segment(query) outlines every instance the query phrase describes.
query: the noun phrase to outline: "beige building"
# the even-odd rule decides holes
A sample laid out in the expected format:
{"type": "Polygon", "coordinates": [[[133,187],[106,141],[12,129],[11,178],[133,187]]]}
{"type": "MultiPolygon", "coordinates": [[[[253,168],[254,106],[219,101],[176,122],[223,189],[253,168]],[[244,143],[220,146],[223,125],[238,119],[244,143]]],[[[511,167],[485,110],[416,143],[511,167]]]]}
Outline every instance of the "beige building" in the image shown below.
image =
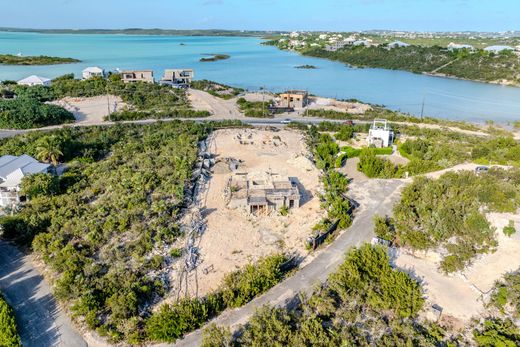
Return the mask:
{"type": "Polygon", "coordinates": [[[293,90],[280,94],[279,107],[288,108],[302,108],[308,105],[308,93],[305,91],[293,90]]]}
{"type": "Polygon", "coordinates": [[[194,69],[168,69],[164,71],[164,75],[161,80],[159,84],[169,85],[186,86],[190,85],[194,77],[194,69]]]}
{"type": "Polygon", "coordinates": [[[293,208],[299,208],[301,196],[297,184],[285,175],[276,174],[271,172],[245,173],[234,173],[229,182],[230,199],[229,208],[242,208],[246,209],[248,213],[262,213],[267,214],[272,211],[279,211],[282,207],[293,208]]]}
{"type": "Polygon", "coordinates": [[[121,72],[121,78],[124,83],[142,82],[149,83],[153,83],[155,82],[153,72],[152,70],[127,70],[121,72]]]}

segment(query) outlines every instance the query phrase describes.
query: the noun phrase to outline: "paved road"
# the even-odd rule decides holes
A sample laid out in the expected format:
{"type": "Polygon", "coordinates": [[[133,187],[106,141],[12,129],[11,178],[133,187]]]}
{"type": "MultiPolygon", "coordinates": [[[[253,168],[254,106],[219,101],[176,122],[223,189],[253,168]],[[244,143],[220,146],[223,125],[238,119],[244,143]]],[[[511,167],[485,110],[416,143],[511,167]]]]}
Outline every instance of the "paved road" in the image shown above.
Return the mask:
{"type": "Polygon", "coordinates": [[[8,303],[13,307],[22,341],[23,347],[46,347],[50,346],[77,347],[88,346],[75,329],[69,319],[56,303],[47,284],[31,263],[29,257],[25,256],[13,246],[5,242],[0,242],[0,290],[4,295],[8,303]]]}
{"type": "MultiPolygon", "coordinates": [[[[265,305],[280,306],[290,306],[297,294],[301,292],[311,294],[315,284],[325,282],[329,274],[335,271],[342,262],[347,250],[360,245],[371,240],[373,236],[373,218],[375,214],[383,215],[390,214],[394,203],[398,200],[401,187],[405,184],[405,180],[371,180],[357,183],[353,182],[350,186],[350,196],[356,200],[361,205],[356,214],[352,226],[341,234],[336,240],[325,249],[321,251],[315,259],[295,274],[243,307],[225,312],[211,322],[223,326],[229,326],[233,330],[246,323],[258,308],[265,305]]],[[[199,346],[201,341],[201,330],[197,330],[176,343],[175,346],[199,346]]],[[[160,346],[172,346],[164,344],[160,346]]]]}

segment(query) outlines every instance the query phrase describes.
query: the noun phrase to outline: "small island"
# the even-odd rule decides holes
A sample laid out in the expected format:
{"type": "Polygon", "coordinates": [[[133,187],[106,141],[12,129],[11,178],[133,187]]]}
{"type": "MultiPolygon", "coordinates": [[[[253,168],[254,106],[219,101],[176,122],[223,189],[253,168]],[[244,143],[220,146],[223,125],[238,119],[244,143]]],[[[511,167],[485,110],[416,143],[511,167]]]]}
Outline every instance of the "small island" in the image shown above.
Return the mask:
{"type": "Polygon", "coordinates": [[[317,67],[313,65],[306,65],[308,64],[304,65],[297,66],[294,68],[301,69],[317,69],[317,67]]]}
{"type": "Polygon", "coordinates": [[[62,64],[77,63],[82,61],[76,59],[70,58],[55,57],[45,56],[26,56],[6,54],[0,54],[0,64],[3,65],[49,65],[62,64]]]}
{"type": "Polygon", "coordinates": [[[215,54],[208,58],[202,58],[201,57],[200,62],[213,62],[221,60],[226,60],[230,58],[230,56],[225,54],[215,54]]]}

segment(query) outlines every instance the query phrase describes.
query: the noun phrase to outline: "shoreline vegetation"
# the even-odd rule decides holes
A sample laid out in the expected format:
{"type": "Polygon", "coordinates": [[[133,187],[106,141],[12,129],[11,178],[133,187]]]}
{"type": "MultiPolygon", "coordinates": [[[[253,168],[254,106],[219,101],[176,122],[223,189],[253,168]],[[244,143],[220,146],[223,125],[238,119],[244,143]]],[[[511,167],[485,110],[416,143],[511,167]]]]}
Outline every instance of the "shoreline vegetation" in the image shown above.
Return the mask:
{"type": "MultiPolygon", "coordinates": [[[[332,51],[326,50],[324,46],[316,47],[291,48],[296,52],[302,55],[342,62],[353,68],[378,68],[407,71],[414,73],[438,77],[452,78],[487,83],[520,87],[520,57],[512,51],[503,51],[498,53],[490,52],[480,49],[469,50],[463,49],[449,50],[440,46],[425,46],[413,45],[391,48],[383,44],[378,46],[348,46],[332,51]]],[[[287,41],[281,38],[263,42],[263,44],[274,46],[282,50],[291,50],[287,41]]]]}
{"type": "Polygon", "coordinates": [[[0,54],[0,65],[47,65],[68,64],[81,62],[82,61],[74,58],[45,56],[21,56],[9,54],[0,54]]]}
{"type": "Polygon", "coordinates": [[[222,54],[207,54],[211,56],[212,57],[206,58],[204,57],[200,59],[200,62],[214,62],[222,60],[226,60],[230,58],[230,55],[222,54]]]}

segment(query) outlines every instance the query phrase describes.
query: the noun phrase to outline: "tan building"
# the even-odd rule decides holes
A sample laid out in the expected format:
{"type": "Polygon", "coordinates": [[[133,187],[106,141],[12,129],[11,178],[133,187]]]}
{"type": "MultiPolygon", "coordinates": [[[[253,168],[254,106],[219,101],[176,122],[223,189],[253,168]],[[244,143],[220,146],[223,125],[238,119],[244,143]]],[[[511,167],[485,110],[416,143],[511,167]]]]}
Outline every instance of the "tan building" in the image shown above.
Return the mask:
{"type": "Polygon", "coordinates": [[[123,82],[125,83],[142,82],[149,83],[153,83],[155,82],[152,70],[127,70],[121,72],[121,77],[123,82]]]}
{"type": "Polygon", "coordinates": [[[284,93],[280,94],[279,107],[288,108],[302,108],[308,105],[308,93],[305,91],[294,90],[292,91],[288,91],[284,93]]]}
{"type": "Polygon", "coordinates": [[[279,211],[282,207],[293,208],[299,208],[301,196],[297,184],[285,175],[275,174],[271,172],[245,173],[234,173],[229,182],[230,199],[229,208],[244,208],[250,213],[268,213],[272,211],[279,211]]]}
{"type": "Polygon", "coordinates": [[[194,78],[194,69],[168,69],[164,71],[164,75],[159,83],[166,85],[189,86],[194,78]]]}

